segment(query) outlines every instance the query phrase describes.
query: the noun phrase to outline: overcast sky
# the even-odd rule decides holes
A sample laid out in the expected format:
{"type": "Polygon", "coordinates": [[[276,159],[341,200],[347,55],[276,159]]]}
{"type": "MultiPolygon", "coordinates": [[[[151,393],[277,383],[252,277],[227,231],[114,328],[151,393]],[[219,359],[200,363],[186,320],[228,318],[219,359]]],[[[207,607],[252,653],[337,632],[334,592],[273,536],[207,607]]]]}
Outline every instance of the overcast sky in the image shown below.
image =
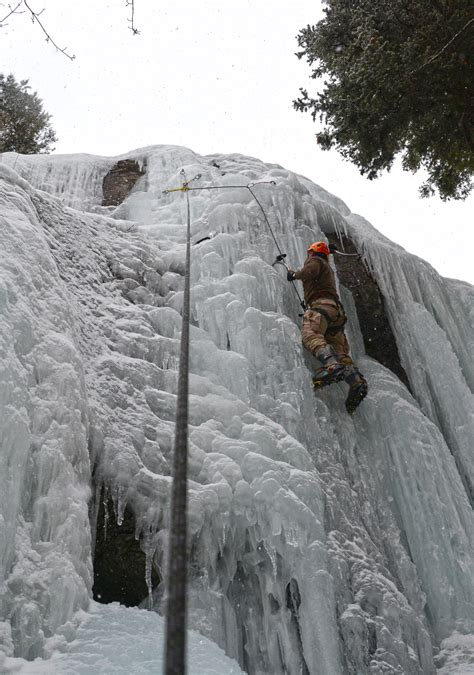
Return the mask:
{"type": "MultiPolygon", "coordinates": [[[[432,264],[442,275],[474,282],[473,248],[474,197],[464,202],[443,202],[437,198],[422,201],[417,193],[424,176],[408,174],[398,168],[371,183],[335,152],[321,152],[315,141],[316,126],[310,116],[294,111],[292,103],[302,85],[315,92],[308,65],[296,58],[297,45],[296,36],[300,29],[322,18],[321,3],[316,0],[243,0],[231,4],[210,0],[170,2],[135,0],[135,24],[141,34],[133,35],[128,22],[131,12],[125,0],[28,0],[34,11],[46,10],[39,17],[55,42],[77,58],[72,62],[47,43],[38,25],[33,25],[27,13],[12,16],[0,30],[0,51],[3,74],[13,73],[17,79],[28,79],[43,101],[58,136],[56,153],[88,153],[111,156],[153,144],[183,145],[201,154],[237,152],[281,165],[307,177],[344,200],[350,209],[368,219],[381,233],[432,264]]],[[[0,19],[9,11],[5,2],[0,19]]]]}

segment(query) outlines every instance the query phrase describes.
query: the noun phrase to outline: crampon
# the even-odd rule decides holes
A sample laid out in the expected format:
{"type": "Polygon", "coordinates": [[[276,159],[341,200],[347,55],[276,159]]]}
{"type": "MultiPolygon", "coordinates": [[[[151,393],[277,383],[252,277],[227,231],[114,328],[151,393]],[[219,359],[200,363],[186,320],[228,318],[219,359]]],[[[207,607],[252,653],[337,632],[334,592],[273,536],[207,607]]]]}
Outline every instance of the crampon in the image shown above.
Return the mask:
{"type": "Polygon", "coordinates": [[[347,398],[345,404],[347,412],[352,415],[362,401],[366,396],[368,392],[368,386],[366,380],[360,376],[360,380],[356,382],[350,386],[347,398]]]}
{"type": "Polygon", "coordinates": [[[316,390],[342,380],[345,378],[345,367],[342,365],[337,365],[334,367],[322,367],[317,370],[316,371],[312,379],[314,389],[316,390]]]}

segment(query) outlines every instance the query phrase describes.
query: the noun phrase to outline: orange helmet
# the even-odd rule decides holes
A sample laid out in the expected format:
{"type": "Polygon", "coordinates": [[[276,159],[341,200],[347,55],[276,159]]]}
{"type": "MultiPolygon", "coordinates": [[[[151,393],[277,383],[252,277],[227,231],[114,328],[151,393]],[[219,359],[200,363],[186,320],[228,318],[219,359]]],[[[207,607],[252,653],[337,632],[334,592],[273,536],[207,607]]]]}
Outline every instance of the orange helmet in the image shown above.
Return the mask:
{"type": "Polygon", "coordinates": [[[327,256],[330,254],[330,250],[328,246],[325,242],[319,241],[313,243],[307,248],[307,252],[309,256],[311,253],[322,253],[327,256]]]}

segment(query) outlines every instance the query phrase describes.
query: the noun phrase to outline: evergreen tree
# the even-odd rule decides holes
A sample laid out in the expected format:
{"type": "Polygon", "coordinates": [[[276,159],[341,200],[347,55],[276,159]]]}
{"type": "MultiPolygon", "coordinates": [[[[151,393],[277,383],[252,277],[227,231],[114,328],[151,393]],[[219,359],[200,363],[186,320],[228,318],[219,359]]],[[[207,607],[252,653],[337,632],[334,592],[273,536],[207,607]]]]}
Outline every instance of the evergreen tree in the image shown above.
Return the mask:
{"type": "Polygon", "coordinates": [[[403,168],[414,172],[423,167],[428,171],[428,180],[420,188],[421,195],[426,196],[437,190],[442,199],[464,199],[472,188],[472,175],[474,171],[474,73],[472,56],[474,52],[474,19],[471,0],[326,0],[325,19],[300,31],[298,36],[299,58],[305,57],[312,68],[312,79],[323,79],[324,89],[313,99],[304,88],[294,105],[297,110],[310,111],[315,121],[318,117],[324,126],[316,138],[323,149],[337,148],[342,155],[357,165],[363,175],[373,180],[383,169],[390,169],[396,156],[401,155],[403,168]]]}
{"type": "Polygon", "coordinates": [[[28,80],[16,81],[13,75],[4,76],[0,73],[0,152],[14,151],[25,154],[47,153],[54,149],[52,145],[57,139],[54,131],[49,122],[51,116],[43,110],[42,102],[36,92],[31,93],[29,89],[28,80]]]}

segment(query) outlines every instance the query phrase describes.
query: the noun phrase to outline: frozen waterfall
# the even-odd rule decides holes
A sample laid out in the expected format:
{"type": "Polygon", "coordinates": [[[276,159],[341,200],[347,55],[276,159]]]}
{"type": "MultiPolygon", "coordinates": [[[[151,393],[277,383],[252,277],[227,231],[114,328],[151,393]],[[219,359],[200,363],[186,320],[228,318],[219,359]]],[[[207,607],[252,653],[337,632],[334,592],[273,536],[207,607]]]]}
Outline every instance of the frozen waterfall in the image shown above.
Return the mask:
{"type": "MultiPolygon", "coordinates": [[[[163,191],[181,185],[180,169],[202,177],[192,185],[226,187],[192,192],[192,289],[189,457],[189,517],[190,523],[189,626],[192,631],[190,672],[309,675],[462,673],[474,660],[474,533],[472,511],[474,492],[474,289],[469,285],[442,278],[426,263],[385,238],[337,198],[298,174],[244,155],[199,155],[183,147],[152,146],[111,158],[83,155],[21,156],[11,153],[0,156],[0,370],[0,673],[109,673],[119,634],[155,636],[156,646],[130,652],[131,672],[156,673],[161,657],[161,618],[163,605],[183,279],[186,212],[183,194],[163,191]],[[299,267],[311,240],[343,235],[355,244],[380,293],[410,389],[387,367],[366,355],[356,305],[349,290],[341,286],[353,356],[369,383],[369,395],[351,419],[344,410],[345,383],[313,395],[311,384],[312,359],[301,349],[299,303],[281,267],[272,266],[277,250],[260,209],[245,185],[261,181],[275,181],[253,187],[290,265],[299,267]],[[118,207],[102,206],[102,180],[120,159],[135,160],[145,173],[118,207]],[[92,602],[112,580],[123,586],[130,574],[144,582],[130,591],[139,610],[92,602]],[[126,552],[115,573],[97,572],[99,555],[111,550],[126,552]],[[103,636],[104,652],[89,651],[94,631],[103,636]],[[120,548],[124,530],[130,531],[128,548],[120,548]]],[[[121,600],[109,584],[110,600],[121,600]]]]}

